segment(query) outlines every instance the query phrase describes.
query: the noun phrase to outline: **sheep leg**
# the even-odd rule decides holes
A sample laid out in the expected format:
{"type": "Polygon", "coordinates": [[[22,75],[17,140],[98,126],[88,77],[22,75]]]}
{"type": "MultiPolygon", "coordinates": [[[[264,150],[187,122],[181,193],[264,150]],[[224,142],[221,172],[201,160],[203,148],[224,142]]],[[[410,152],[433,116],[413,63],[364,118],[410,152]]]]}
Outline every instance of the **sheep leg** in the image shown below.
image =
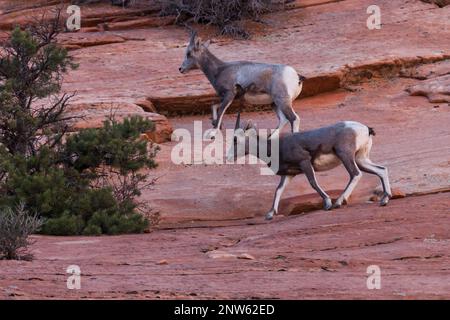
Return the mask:
{"type": "Polygon", "coordinates": [[[323,200],[324,206],[324,210],[328,210],[332,208],[332,203],[331,199],[327,193],[320,187],[316,179],[314,169],[310,161],[311,160],[305,160],[300,162],[300,168],[307,178],[312,188],[317,191],[322,198],[323,200]]]}
{"type": "MultiPolygon", "coordinates": [[[[222,100],[218,109],[218,113],[216,119],[213,118],[212,125],[213,125],[213,129],[209,136],[210,138],[214,138],[218,130],[220,130],[222,123],[223,117],[226,111],[233,101],[235,96],[235,92],[229,91],[222,100]]],[[[214,105],[213,108],[214,110],[214,105]]]]}
{"type": "Polygon", "coordinates": [[[360,169],[365,172],[376,175],[380,178],[382,185],[384,193],[379,205],[383,206],[387,204],[389,200],[392,196],[388,175],[388,171],[386,167],[382,166],[372,163],[370,159],[366,158],[360,158],[356,160],[357,164],[360,169]]]}
{"type": "Polygon", "coordinates": [[[283,175],[285,176],[281,176],[281,179],[279,184],[275,192],[273,204],[271,209],[266,215],[266,220],[271,220],[273,217],[273,215],[278,213],[278,206],[283,192],[285,188],[294,176],[283,175]]]}
{"type": "Polygon", "coordinates": [[[337,199],[333,206],[334,208],[338,208],[342,205],[344,201],[347,203],[350,196],[362,176],[361,172],[355,162],[355,158],[353,153],[345,151],[339,151],[339,149],[336,153],[338,157],[339,157],[350,176],[350,180],[345,189],[343,193],[337,199]]]}

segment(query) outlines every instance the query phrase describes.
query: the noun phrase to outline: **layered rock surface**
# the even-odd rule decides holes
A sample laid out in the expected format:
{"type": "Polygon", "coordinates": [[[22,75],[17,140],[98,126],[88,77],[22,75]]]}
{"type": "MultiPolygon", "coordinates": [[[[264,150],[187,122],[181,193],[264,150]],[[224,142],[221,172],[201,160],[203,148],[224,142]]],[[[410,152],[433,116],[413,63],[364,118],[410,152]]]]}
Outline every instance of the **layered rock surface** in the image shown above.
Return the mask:
{"type": "MultiPolygon", "coordinates": [[[[389,80],[376,81],[353,87],[353,91],[341,90],[294,101],[294,108],[301,118],[301,130],[307,130],[345,120],[356,120],[376,129],[376,135],[373,139],[371,158],[374,162],[388,167],[391,183],[393,187],[408,195],[446,190],[450,188],[450,147],[448,143],[450,135],[450,115],[448,103],[430,103],[426,98],[419,96],[412,96],[404,89],[421,81],[414,79],[394,78],[389,80]]],[[[231,165],[212,165],[200,164],[185,166],[176,165],[171,162],[172,149],[178,142],[172,142],[162,146],[159,156],[160,165],[158,174],[162,175],[153,191],[143,194],[143,199],[153,207],[158,208],[161,214],[161,224],[177,225],[181,223],[194,226],[213,220],[227,220],[262,216],[269,210],[272,203],[273,193],[280,178],[273,176],[261,176],[259,169],[264,165],[235,164],[231,165]]],[[[304,176],[297,176],[286,189],[281,204],[282,214],[298,213],[320,207],[321,199],[312,189],[304,176]]],[[[348,174],[342,166],[330,171],[317,173],[319,183],[327,190],[343,190],[348,182],[348,174]]],[[[363,203],[371,198],[373,191],[380,187],[379,179],[373,175],[364,174],[353,194],[351,203],[363,203]]],[[[241,117],[242,121],[252,120],[260,128],[273,128],[278,124],[273,111],[244,112],[241,117]]],[[[176,134],[178,129],[187,129],[194,135],[194,121],[201,121],[202,128],[210,128],[210,121],[203,116],[171,118],[176,134]]],[[[224,127],[233,128],[236,115],[230,114],[225,116],[224,127]]],[[[203,149],[211,142],[204,141],[203,149]]]]}
{"type": "MultiPolygon", "coordinates": [[[[301,118],[301,129],[306,130],[344,120],[356,120],[376,128],[371,160],[389,167],[391,182],[397,198],[386,207],[378,207],[374,193],[380,187],[378,177],[364,175],[356,189],[348,207],[330,212],[319,211],[321,201],[302,176],[296,177],[286,190],[281,202],[281,216],[266,225],[262,217],[270,207],[278,177],[259,175],[259,165],[175,165],[170,157],[175,142],[162,143],[157,160],[160,166],[151,174],[159,179],[153,189],[144,191],[141,198],[159,214],[160,223],[151,234],[110,237],[37,237],[32,249],[36,257],[34,262],[0,261],[0,297],[5,298],[387,298],[449,298],[448,271],[450,235],[448,229],[450,174],[450,118],[448,85],[450,46],[448,39],[450,7],[441,8],[421,1],[379,1],[382,27],[379,31],[366,28],[368,0],[329,1],[325,0],[297,0],[287,10],[264,17],[265,24],[249,23],[253,39],[236,41],[216,36],[213,27],[198,27],[203,38],[213,37],[211,50],[225,60],[253,60],[291,64],[307,78],[301,98],[293,106],[301,118]],[[65,270],[69,264],[79,264],[83,274],[83,290],[67,291],[65,270]],[[366,290],[366,267],[375,264],[382,268],[382,290],[366,290]]],[[[125,9],[102,4],[82,8],[83,26],[81,32],[61,34],[61,42],[71,50],[81,67],[65,79],[64,91],[77,92],[70,111],[86,118],[75,123],[73,128],[96,127],[114,111],[118,117],[139,114],[156,121],[158,136],[151,138],[160,143],[168,139],[172,129],[186,129],[192,134],[194,121],[200,121],[205,129],[211,126],[208,116],[198,115],[207,112],[216,97],[205,77],[197,70],[184,76],[178,73],[188,36],[182,28],[170,25],[170,19],[159,19],[150,7],[143,17],[136,9],[125,9]]],[[[43,10],[42,1],[15,1],[0,1],[0,29],[7,30],[15,23],[29,21],[30,16],[43,10]]],[[[343,168],[317,174],[320,185],[336,197],[345,186],[349,177],[343,168]]],[[[273,111],[247,108],[242,121],[252,119],[261,128],[275,128],[277,121],[273,111]]],[[[233,128],[235,115],[225,115],[225,128],[233,128]]]]}
{"type": "Polygon", "coordinates": [[[277,219],[269,224],[254,220],[251,225],[239,225],[217,228],[194,228],[156,231],[150,234],[100,237],[54,237],[36,236],[33,251],[35,258],[34,262],[18,261],[0,261],[0,299],[57,299],[196,299],[200,298],[233,299],[408,299],[448,299],[450,290],[449,271],[449,245],[448,212],[448,193],[393,200],[386,209],[373,205],[361,204],[331,212],[318,211],[307,215],[277,219]],[[81,290],[68,290],[66,268],[73,263],[81,267],[81,290]],[[381,290],[369,290],[367,286],[367,268],[373,265],[379,266],[381,273],[381,290]]]}

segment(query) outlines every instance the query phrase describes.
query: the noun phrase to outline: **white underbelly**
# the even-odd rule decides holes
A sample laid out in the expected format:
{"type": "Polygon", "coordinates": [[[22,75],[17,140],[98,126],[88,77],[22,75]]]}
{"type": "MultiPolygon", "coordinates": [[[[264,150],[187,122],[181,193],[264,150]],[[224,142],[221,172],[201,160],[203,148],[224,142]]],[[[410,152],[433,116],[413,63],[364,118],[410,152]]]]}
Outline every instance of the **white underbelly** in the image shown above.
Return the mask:
{"type": "Polygon", "coordinates": [[[330,153],[331,154],[323,154],[314,159],[313,164],[314,169],[317,171],[323,171],[330,170],[340,165],[341,163],[340,159],[334,154],[330,153]]]}
{"type": "Polygon", "coordinates": [[[271,96],[269,94],[263,93],[254,93],[246,92],[244,96],[244,100],[248,103],[254,105],[263,105],[272,104],[273,101],[271,96]]]}

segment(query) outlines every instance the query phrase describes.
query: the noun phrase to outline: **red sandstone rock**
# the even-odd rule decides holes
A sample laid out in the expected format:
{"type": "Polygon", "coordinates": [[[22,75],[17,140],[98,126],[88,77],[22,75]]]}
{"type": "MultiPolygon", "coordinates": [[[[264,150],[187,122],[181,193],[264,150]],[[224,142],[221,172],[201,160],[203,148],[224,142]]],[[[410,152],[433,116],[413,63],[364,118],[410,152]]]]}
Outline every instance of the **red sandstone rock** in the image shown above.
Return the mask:
{"type": "Polygon", "coordinates": [[[393,188],[392,191],[392,199],[398,199],[406,197],[406,195],[401,189],[393,188]]]}
{"type": "Polygon", "coordinates": [[[33,236],[34,243],[31,248],[35,258],[32,262],[0,260],[0,299],[166,299],[183,298],[248,299],[252,298],[287,299],[450,299],[450,285],[447,280],[450,250],[448,220],[449,193],[393,200],[385,207],[364,203],[343,208],[332,213],[319,211],[302,216],[292,216],[256,225],[238,225],[219,228],[194,228],[155,231],[149,234],[96,237],[63,237],[33,236]],[[69,264],[77,264],[81,270],[81,290],[68,290],[66,270],[69,264]],[[367,290],[367,268],[370,264],[381,267],[381,290],[367,290]],[[207,246],[214,247],[223,254],[223,258],[209,258],[201,249],[207,246]],[[244,253],[258,258],[253,260],[235,258],[244,253]],[[163,260],[170,261],[170,264],[155,264],[163,260]]]}
{"type": "Polygon", "coordinates": [[[421,65],[415,68],[411,68],[406,70],[402,73],[403,76],[412,77],[421,80],[429,79],[432,78],[445,75],[450,74],[450,59],[432,63],[430,63],[421,65]]]}
{"type": "Polygon", "coordinates": [[[415,85],[408,88],[407,91],[412,95],[426,96],[431,103],[437,103],[450,102],[450,75],[446,75],[437,77],[427,80],[425,80],[415,85]]]}
{"type": "Polygon", "coordinates": [[[149,112],[156,113],[157,111],[155,107],[152,102],[148,99],[142,99],[137,101],[136,100],[135,104],[141,107],[144,111],[149,112]]]}
{"type": "MultiPolygon", "coordinates": [[[[195,26],[204,38],[213,37],[211,50],[224,60],[253,60],[291,64],[301,74],[307,77],[302,95],[304,97],[339,88],[347,82],[394,76],[404,68],[449,57],[450,45],[444,41],[449,22],[445,17],[447,8],[439,9],[432,5],[419,2],[395,2],[384,0],[378,4],[389,14],[383,16],[383,27],[379,30],[368,30],[366,26],[367,14],[360,10],[368,4],[363,0],[354,0],[316,5],[324,1],[297,2],[307,6],[265,16],[264,20],[268,22],[261,30],[251,27],[252,39],[244,41],[236,41],[216,36],[216,30],[211,27],[195,26]]],[[[197,71],[182,75],[177,70],[182,61],[188,34],[183,28],[167,26],[159,28],[134,29],[114,31],[114,35],[129,39],[144,39],[140,41],[129,40],[125,42],[84,48],[73,53],[80,63],[80,68],[68,76],[63,89],[70,90],[76,89],[82,102],[117,101],[135,102],[137,98],[149,97],[159,113],[190,113],[198,109],[207,113],[216,95],[204,75],[197,71]]],[[[99,14],[99,9],[92,7],[85,14],[99,14]]],[[[119,8],[117,13],[126,12],[119,8]]],[[[84,37],[82,32],[76,36],[84,37]]]]}
{"type": "MultiPolygon", "coordinates": [[[[398,199],[406,197],[407,195],[405,192],[398,188],[393,187],[391,191],[392,191],[392,199],[398,199]]],[[[381,188],[377,188],[374,192],[374,194],[368,199],[371,201],[379,201],[383,195],[383,192],[381,188]]]]}
{"type": "Polygon", "coordinates": [[[251,260],[255,260],[255,257],[247,253],[243,253],[237,256],[238,259],[251,260]]]}
{"type": "Polygon", "coordinates": [[[421,0],[421,1],[429,3],[433,3],[442,8],[443,7],[448,6],[446,5],[450,5],[450,0],[421,0]]]}
{"type": "MultiPolygon", "coordinates": [[[[347,119],[359,121],[375,128],[376,135],[373,139],[371,159],[375,162],[388,167],[392,190],[409,195],[420,191],[426,193],[436,190],[448,190],[450,153],[447,147],[450,117],[445,105],[439,108],[434,108],[423,97],[411,96],[403,90],[410,85],[420,80],[400,78],[386,81],[377,80],[359,86],[357,92],[339,91],[306,98],[295,101],[294,106],[301,119],[301,131],[323,126],[347,119]],[[427,152],[417,153],[417,146],[426,146],[427,152]]],[[[249,219],[248,223],[261,223],[272,203],[274,191],[279,181],[278,177],[259,175],[259,166],[245,165],[174,165],[169,157],[175,142],[162,145],[157,160],[159,164],[158,173],[163,176],[152,191],[143,193],[142,199],[161,213],[161,227],[224,225],[231,225],[238,219],[249,219]]],[[[321,208],[321,199],[309,185],[304,176],[298,176],[288,185],[280,202],[281,214],[299,213],[308,210],[321,208]]],[[[380,185],[378,177],[364,173],[350,200],[350,206],[366,202],[380,185]]],[[[327,191],[344,189],[348,181],[348,174],[342,166],[331,171],[317,173],[319,183],[327,191]]],[[[243,112],[242,121],[251,119],[261,128],[273,128],[278,124],[272,110],[262,112],[243,112]]],[[[207,116],[196,116],[170,118],[174,129],[179,128],[187,129],[193,134],[193,121],[201,121],[204,129],[212,127],[207,116]]],[[[224,128],[234,128],[235,114],[226,114],[224,121],[224,128]]]]}
{"type": "MultiPolygon", "coordinates": [[[[385,208],[366,201],[380,183],[377,177],[364,174],[348,205],[329,212],[318,210],[297,216],[293,214],[320,208],[321,201],[302,176],[296,177],[286,190],[281,202],[281,215],[268,223],[262,218],[270,208],[278,177],[259,175],[259,167],[247,165],[174,165],[170,157],[174,142],[162,143],[155,175],[160,177],[153,190],[145,191],[140,199],[159,212],[159,229],[147,234],[110,237],[33,237],[35,261],[0,261],[0,298],[140,298],[224,298],[399,298],[449,298],[450,286],[443,279],[448,273],[449,253],[448,208],[449,154],[448,143],[450,115],[446,104],[429,105],[422,96],[409,96],[404,89],[427,85],[424,95],[433,94],[432,84],[447,85],[448,63],[450,43],[445,42],[449,25],[448,10],[419,2],[381,0],[383,29],[369,31],[365,25],[367,1],[298,0],[291,5],[292,10],[263,17],[269,24],[249,24],[253,39],[239,42],[217,36],[210,48],[224,60],[254,60],[292,64],[306,78],[302,97],[309,97],[295,101],[294,106],[301,118],[301,129],[306,130],[343,120],[356,120],[376,128],[371,159],[388,167],[395,198],[409,197],[391,201],[385,208]],[[67,265],[76,263],[82,268],[82,291],[69,291],[65,287],[67,265]],[[382,267],[383,289],[375,292],[366,288],[366,267],[372,263],[382,267]],[[397,74],[417,79],[396,79],[397,74]],[[350,89],[321,94],[342,87],[350,89]]],[[[216,95],[205,77],[197,71],[182,76],[177,69],[183,58],[187,37],[185,30],[174,26],[149,28],[150,19],[140,21],[136,11],[103,5],[83,7],[83,30],[75,34],[61,34],[61,42],[72,49],[80,68],[65,79],[63,91],[77,91],[72,113],[86,116],[85,121],[74,122],[74,128],[97,127],[108,116],[112,105],[118,106],[117,117],[144,114],[160,124],[155,139],[167,140],[172,130],[165,117],[145,112],[155,107],[158,112],[190,113],[197,108],[207,112],[216,95]],[[135,23],[147,28],[107,32],[108,26],[131,27],[135,23]]],[[[348,181],[348,174],[341,168],[317,174],[319,183],[335,197],[348,181]]],[[[32,14],[42,12],[31,8],[5,13],[7,2],[0,0],[0,29],[9,30],[14,23],[28,22],[32,14]]],[[[277,120],[272,111],[243,113],[242,118],[255,120],[260,128],[275,128],[277,120]]],[[[211,126],[208,116],[197,116],[169,119],[175,128],[185,128],[192,132],[193,121],[202,121],[204,129],[211,126]]],[[[197,27],[204,38],[214,36],[217,30],[210,27],[197,27]]],[[[232,128],[235,117],[225,115],[224,127],[232,128]]],[[[32,0],[26,6],[38,3],[32,0]]]]}
{"type": "MultiPolygon", "coordinates": [[[[402,188],[405,193],[427,192],[448,186],[447,164],[443,159],[448,152],[444,147],[449,118],[444,107],[429,109],[421,97],[411,97],[402,91],[408,86],[418,84],[414,78],[388,82],[380,81],[384,77],[394,77],[403,70],[424,62],[437,62],[449,56],[450,48],[443,40],[449,21],[442,18],[446,11],[418,2],[401,4],[383,0],[383,9],[390,13],[382,19],[384,24],[381,30],[369,31],[365,24],[366,15],[359,10],[367,3],[360,0],[309,6],[270,15],[264,18],[270,23],[265,30],[253,30],[253,39],[246,41],[238,41],[217,37],[210,48],[224,60],[244,59],[286,63],[292,64],[299,72],[307,77],[303,95],[313,95],[353,83],[357,91],[349,93],[338,92],[297,100],[294,105],[302,120],[301,127],[307,129],[346,119],[358,120],[375,127],[378,134],[374,140],[373,159],[389,167],[393,186],[402,188]],[[432,151],[419,158],[413,150],[424,141],[432,151]]],[[[160,28],[135,29],[114,32],[63,34],[60,38],[90,39],[113,36],[121,37],[125,42],[91,46],[73,52],[80,68],[66,77],[63,87],[63,91],[78,91],[73,103],[85,105],[86,123],[77,126],[98,126],[109,113],[109,107],[99,113],[90,106],[112,101],[123,108],[123,114],[140,113],[135,101],[149,96],[159,114],[171,110],[203,110],[208,116],[187,117],[170,119],[175,128],[187,128],[192,132],[193,120],[202,121],[204,128],[210,128],[209,107],[215,98],[214,92],[204,76],[197,71],[182,76],[177,70],[183,56],[187,39],[186,32],[181,28],[168,26],[160,28]]],[[[159,167],[155,174],[163,175],[154,191],[144,193],[141,197],[155,208],[161,209],[161,225],[194,225],[202,223],[227,223],[236,219],[262,217],[270,207],[277,178],[259,176],[257,168],[248,166],[176,166],[171,162],[170,154],[173,143],[164,144],[158,157],[159,167]]],[[[137,15],[126,9],[101,5],[83,8],[87,25],[96,26],[101,22],[123,21],[137,15]]],[[[331,172],[318,174],[322,185],[328,190],[341,190],[349,179],[341,167],[331,172]]],[[[355,192],[352,204],[365,202],[379,183],[376,177],[364,176],[355,192]]],[[[303,177],[297,177],[286,191],[285,199],[310,195],[316,197],[303,177]]],[[[244,115],[257,121],[260,128],[273,128],[276,124],[275,114],[271,111],[244,115]]],[[[155,141],[169,140],[171,131],[165,118],[161,118],[163,139],[149,135],[155,141]]],[[[214,36],[216,30],[206,27],[198,27],[200,34],[204,37],[214,36]]],[[[235,117],[226,115],[225,126],[231,127],[235,117]]],[[[307,4],[316,4],[321,2],[311,1],[307,4]]]]}
{"type": "MultiPolygon", "coordinates": [[[[283,215],[294,215],[306,213],[317,210],[321,210],[323,207],[323,202],[321,197],[316,193],[312,193],[310,194],[302,195],[288,198],[284,199],[280,204],[279,213],[283,215]]],[[[333,200],[337,199],[343,190],[331,190],[327,192],[333,200]]]]}
{"type": "Polygon", "coordinates": [[[221,251],[215,250],[213,251],[207,252],[206,254],[209,258],[214,259],[227,259],[231,258],[233,259],[237,258],[237,256],[233,254],[228,253],[221,251]]]}
{"type": "Polygon", "coordinates": [[[75,33],[73,34],[67,35],[61,40],[61,44],[65,47],[69,49],[79,49],[85,47],[96,46],[117,43],[122,43],[126,41],[124,38],[110,33],[106,34],[97,33],[95,34],[84,33],[82,34],[75,33]]]}
{"type": "Polygon", "coordinates": [[[127,21],[114,22],[102,24],[100,27],[103,30],[120,30],[133,29],[147,27],[159,27],[173,24],[175,21],[175,17],[171,16],[166,17],[158,17],[140,18],[127,21]]]}
{"type": "MultiPolygon", "coordinates": [[[[24,25],[33,22],[34,17],[41,17],[44,12],[47,12],[46,19],[50,19],[52,15],[47,13],[56,8],[61,4],[61,0],[29,0],[25,1],[0,1],[0,29],[7,30],[18,24],[24,25]]],[[[142,19],[142,14],[153,15],[157,15],[158,12],[155,7],[147,6],[143,8],[125,8],[118,6],[111,6],[108,2],[96,4],[86,5],[81,5],[82,16],[81,27],[95,27],[100,23],[110,22],[114,23],[122,21],[142,19]]],[[[64,0],[65,4],[62,11],[62,16],[65,17],[67,16],[65,8],[70,4],[70,0],[64,0]]],[[[157,21],[162,20],[157,17],[152,17],[157,21]]]]}

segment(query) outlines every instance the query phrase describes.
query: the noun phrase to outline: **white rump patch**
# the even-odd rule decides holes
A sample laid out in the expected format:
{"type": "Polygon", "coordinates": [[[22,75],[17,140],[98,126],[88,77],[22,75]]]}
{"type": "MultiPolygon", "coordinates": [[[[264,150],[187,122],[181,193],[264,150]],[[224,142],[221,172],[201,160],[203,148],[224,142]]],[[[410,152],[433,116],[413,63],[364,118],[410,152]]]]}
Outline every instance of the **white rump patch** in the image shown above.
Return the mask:
{"type": "Polygon", "coordinates": [[[284,83],[286,84],[288,93],[292,101],[296,99],[300,93],[302,89],[302,84],[299,85],[299,77],[296,71],[292,67],[288,66],[286,66],[283,70],[283,75],[282,75],[284,83]]]}
{"type": "Polygon", "coordinates": [[[370,139],[368,128],[368,127],[358,122],[354,121],[345,121],[345,127],[351,129],[355,132],[356,136],[356,151],[357,151],[366,146],[368,143],[370,139]]]}

